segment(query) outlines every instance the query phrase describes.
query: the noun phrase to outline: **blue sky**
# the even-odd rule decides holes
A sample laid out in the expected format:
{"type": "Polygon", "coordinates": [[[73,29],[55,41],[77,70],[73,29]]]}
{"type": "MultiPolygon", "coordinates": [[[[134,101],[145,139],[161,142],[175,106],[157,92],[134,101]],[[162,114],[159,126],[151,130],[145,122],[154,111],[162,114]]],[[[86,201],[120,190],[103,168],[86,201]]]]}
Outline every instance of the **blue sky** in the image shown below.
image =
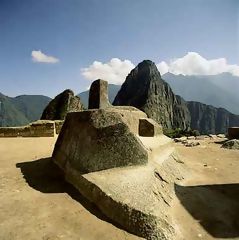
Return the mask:
{"type": "Polygon", "coordinates": [[[71,88],[77,93],[86,89],[90,82],[82,74],[81,69],[89,67],[96,60],[106,64],[113,58],[118,58],[122,60],[128,59],[135,65],[144,59],[150,59],[158,63],[183,56],[190,52],[195,52],[208,59],[226,58],[229,64],[239,64],[239,51],[238,47],[239,35],[239,0],[233,0],[93,0],[0,0],[0,92],[10,96],[15,96],[21,94],[42,94],[52,97],[67,88],[71,88]],[[45,63],[32,61],[32,51],[39,51],[60,60],[56,63],[45,63]]]}

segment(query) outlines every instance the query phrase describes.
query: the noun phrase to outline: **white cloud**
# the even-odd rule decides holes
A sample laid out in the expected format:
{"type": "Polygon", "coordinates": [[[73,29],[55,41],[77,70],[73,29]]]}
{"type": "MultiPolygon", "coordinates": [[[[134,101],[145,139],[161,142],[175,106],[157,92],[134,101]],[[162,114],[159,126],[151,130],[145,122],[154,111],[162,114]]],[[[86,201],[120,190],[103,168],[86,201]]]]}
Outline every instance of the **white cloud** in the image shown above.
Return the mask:
{"type": "Polygon", "coordinates": [[[106,80],[110,83],[117,84],[122,84],[125,80],[126,77],[129,73],[135,66],[131,61],[127,60],[123,60],[123,61],[117,58],[112,58],[109,62],[103,63],[98,61],[94,61],[89,67],[81,69],[81,73],[86,79],[91,80],[102,79],[106,80]]]}
{"type": "MultiPolygon", "coordinates": [[[[208,60],[201,56],[195,52],[188,52],[184,57],[178,58],[172,60],[168,63],[164,61],[160,62],[157,67],[161,74],[162,75],[168,72],[178,75],[178,74],[189,75],[214,75],[219,74],[224,72],[228,72],[236,76],[239,76],[239,65],[232,65],[228,64],[226,58],[221,58],[208,60]]],[[[121,60],[117,58],[112,58],[109,62],[103,63],[98,61],[94,61],[90,66],[81,69],[81,73],[86,79],[91,80],[102,79],[106,80],[110,83],[117,84],[122,84],[125,80],[127,76],[130,72],[135,66],[130,60],[121,60]]]]}
{"type": "Polygon", "coordinates": [[[167,63],[164,61],[160,62],[160,63],[156,65],[161,75],[162,75],[168,72],[169,71],[169,67],[167,63]]]}
{"type": "Polygon", "coordinates": [[[177,75],[179,74],[188,75],[214,75],[219,74],[224,72],[228,72],[234,75],[239,76],[239,66],[237,65],[232,65],[228,64],[226,59],[225,58],[221,58],[208,60],[198,54],[198,53],[194,52],[190,52],[181,58],[179,58],[172,60],[168,63],[164,62],[160,62],[157,66],[162,75],[167,72],[170,72],[177,75]]]}
{"type": "Polygon", "coordinates": [[[33,62],[49,63],[55,63],[59,62],[59,59],[52,56],[49,56],[45,54],[42,52],[40,51],[42,50],[35,51],[37,50],[33,50],[31,54],[33,62]]]}

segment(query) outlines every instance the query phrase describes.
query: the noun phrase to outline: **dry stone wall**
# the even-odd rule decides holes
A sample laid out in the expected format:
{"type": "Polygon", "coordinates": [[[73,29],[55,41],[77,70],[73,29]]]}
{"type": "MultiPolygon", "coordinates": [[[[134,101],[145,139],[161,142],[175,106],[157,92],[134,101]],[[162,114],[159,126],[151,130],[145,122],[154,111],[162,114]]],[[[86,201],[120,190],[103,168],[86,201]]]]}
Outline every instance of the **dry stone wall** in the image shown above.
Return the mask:
{"type": "Polygon", "coordinates": [[[0,130],[0,137],[53,137],[60,132],[61,128],[63,124],[63,121],[56,121],[44,120],[41,120],[34,122],[26,126],[14,127],[1,127],[0,130]]]}

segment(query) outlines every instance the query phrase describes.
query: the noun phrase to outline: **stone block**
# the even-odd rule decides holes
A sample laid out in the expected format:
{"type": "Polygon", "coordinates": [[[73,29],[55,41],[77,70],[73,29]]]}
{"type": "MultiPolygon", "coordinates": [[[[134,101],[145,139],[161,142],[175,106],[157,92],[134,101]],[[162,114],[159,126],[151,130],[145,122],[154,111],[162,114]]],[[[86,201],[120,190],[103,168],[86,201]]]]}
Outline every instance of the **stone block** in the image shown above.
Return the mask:
{"type": "Polygon", "coordinates": [[[124,121],[119,113],[104,109],[92,110],[80,112],[73,112],[68,114],[57,140],[53,154],[53,161],[61,168],[65,171],[70,167],[82,173],[86,173],[108,169],[118,167],[123,167],[137,165],[145,165],[148,161],[148,152],[142,143],[135,134],[131,132],[129,127],[124,121]]]}
{"type": "Polygon", "coordinates": [[[151,137],[158,136],[156,135],[162,134],[162,126],[160,125],[152,119],[148,118],[143,118],[139,119],[139,134],[140,136],[151,137]]]}
{"type": "Polygon", "coordinates": [[[134,134],[138,135],[139,127],[139,119],[142,118],[147,118],[147,115],[143,112],[136,108],[131,106],[115,106],[107,109],[111,110],[109,111],[115,112],[120,114],[123,120],[134,134]]]}
{"type": "Polygon", "coordinates": [[[228,130],[228,138],[231,139],[239,139],[239,127],[229,127],[228,130]]]}
{"type": "Polygon", "coordinates": [[[59,134],[63,125],[64,121],[62,120],[55,120],[55,124],[56,134],[59,134]]]}

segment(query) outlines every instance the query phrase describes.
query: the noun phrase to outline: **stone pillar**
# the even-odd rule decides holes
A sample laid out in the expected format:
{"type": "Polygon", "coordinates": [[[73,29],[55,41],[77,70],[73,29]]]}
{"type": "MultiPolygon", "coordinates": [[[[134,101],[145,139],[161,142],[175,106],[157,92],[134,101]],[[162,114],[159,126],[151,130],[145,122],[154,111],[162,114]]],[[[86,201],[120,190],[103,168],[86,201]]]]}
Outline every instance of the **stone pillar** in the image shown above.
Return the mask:
{"type": "Polygon", "coordinates": [[[91,84],[91,85],[89,93],[89,97],[88,108],[91,109],[103,109],[109,107],[110,105],[108,98],[108,82],[100,79],[96,80],[91,84]]]}

